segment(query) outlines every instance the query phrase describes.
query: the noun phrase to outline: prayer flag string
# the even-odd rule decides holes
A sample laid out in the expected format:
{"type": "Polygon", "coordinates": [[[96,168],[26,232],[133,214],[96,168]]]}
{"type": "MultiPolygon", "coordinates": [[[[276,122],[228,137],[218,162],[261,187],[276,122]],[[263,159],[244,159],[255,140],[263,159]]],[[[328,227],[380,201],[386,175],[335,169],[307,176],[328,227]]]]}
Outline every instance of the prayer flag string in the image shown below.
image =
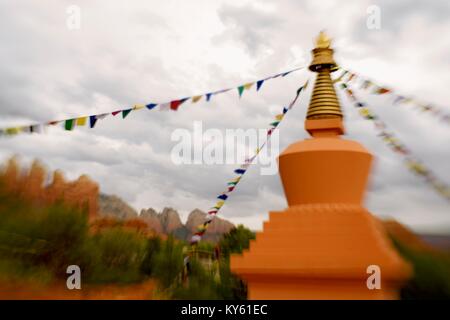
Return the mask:
{"type": "MultiPolygon", "coordinates": [[[[12,136],[21,133],[42,133],[46,127],[61,124],[64,129],[68,131],[72,131],[78,126],[85,126],[89,118],[89,127],[94,128],[98,121],[103,119],[109,115],[116,116],[120,114],[124,120],[131,112],[144,109],[151,110],[157,107],[162,111],[177,111],[183,103],[190,100],[193,103],[197,103],[203,96],[207,102],[211,101],[213,96],[233,90],[233,88],[227,88],[198,95],[177,99],[170,100],[169,102],[157,103],[137,104],[132,107],[128,107],[124,109],[119,109],[115,111],[108,113],[97,114],[53,121],[23,126],[7,127],[9,128],[0,129],[0,136],[12,136]]],[[[264,82],[273,79],[286,76],[291,73],[295,72],[304,68],[305,67],[299,67],[288,71],[270,76],[263,79],[243,84],[236,87],[239,98],[242,97],[243,93],[251,89],[256,82],[256,92],[259,92],[264,82]]]]}
{"type": "Polygon", "coordinates": [[[360,115],[365,119],[373,122],[376,130],[378,130],[378,136],[395,152],[403,156],[404,156],[404,162],[409,170],[415,174],[423,178],[439,195],[443,196],[446,200],[450,201],[450,187],[438,179],[423,163],[413,156],[410,150],[392,133],[388,129],[385,123],[369,108],[367,104],[356,98],[354,91],[350,87],[349,81],[343,81],[341,77],[337,82],[342,82],[339,87],[344,91],[353,103],[354,107],[358,109],[360,115]]]}
{"type": "Polygon", "coordinates": [[[361,76],[353,72],[343,69],[342,68],[343,73],[336,79],[334,81],[335,83],[344,80],[348,83],[354,83],[359,82],[359,88],[367,91],[371,93],[377,95],[388,95],[391,97],[393,105],[409,105],[415,107],[417,110],[428,113],[436,117],[446,124],[450,124],[450,113],[443,110],[431,104],[427,103],[422,103],[418,101],[414,98],[410,96],[406,96],[395,93],[393,89],[378,85],[371,80],[361,76]]]}
{"type": "Polygon", "coordinates": [[[195,245],[199,242],[211,223],[225,203],[250,166],[269,140],[272,134],[284,118],[287,112],[292,109],[300,94],[308,85],[308,80],[307,82],[297,90],[295,98],[290,103],[287,107],[283,107],[281,113],[275,116],[276,121],[271,123],[269,128],[267,130],[266,140],[258,147],[252,157],[245,159],[244,163],[234,170],[236,176],[232,179],[228,181],[226,189],[217,196],[218,201],[207,212],[206,220],[201,225],[197,226],[197,231],[192,236],[190,242],[191,245],[195,245]]]}

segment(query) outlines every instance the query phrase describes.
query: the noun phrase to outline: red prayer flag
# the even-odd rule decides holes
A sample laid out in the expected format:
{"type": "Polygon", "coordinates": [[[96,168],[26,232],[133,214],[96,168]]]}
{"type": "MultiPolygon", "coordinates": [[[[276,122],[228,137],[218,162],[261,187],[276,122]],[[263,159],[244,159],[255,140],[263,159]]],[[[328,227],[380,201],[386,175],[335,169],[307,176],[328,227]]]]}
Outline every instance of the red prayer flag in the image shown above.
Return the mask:
{"type": "Polygon", "coordinates": [[[171,101],[170,104],[170,109],[176,111],[181,104],[181,101],[179,100],[173,100],[175,101],[171,101]]]}

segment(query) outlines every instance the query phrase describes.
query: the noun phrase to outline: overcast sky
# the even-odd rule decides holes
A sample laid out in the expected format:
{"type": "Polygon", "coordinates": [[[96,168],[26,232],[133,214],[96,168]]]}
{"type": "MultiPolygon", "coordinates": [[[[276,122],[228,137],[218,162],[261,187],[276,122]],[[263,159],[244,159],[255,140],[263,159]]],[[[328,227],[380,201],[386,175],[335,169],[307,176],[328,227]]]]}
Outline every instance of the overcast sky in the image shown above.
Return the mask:
{"type": "MultiPolygon", "coordinates": [[[[450,82],[450,4],[448,0],[418,1],[245,1],[47,1],[2,0],[0,7],[0,127],[38,122],[112,111],[139,103],[159,102],[238,85],[297,67],[308,65],[314,37],[325,28],[334,40],[335,59],[343,66],[426,102],[431,102],[450,113],[448,86],[450,82]],[[367,7],[373,4],[381,9],[381,29],[367,29],[367,7]],[[66,11],[71,4],[81,8],[81,29],[69,30],[66,24],[69,15],[66,11]]],[[[196,208],[206,210],[215,203],[215,196],[223,190],[235,166],[225,165],[174,165],[169,155],[175,144],[170,138],[176,128],[193,129],[193,121],[202,121],[204,129],[266,128],[276,113],[291,100],[297,88],[308,78],[314,79],[315,75],[306,70],[266,82],[258,94],[254,88],[239,99],[236,90],[214,97],[211,102],[185,103],[178,112],[134,111],[124,120],[111,116],[98,123],[94,129],[81,128],[68,132],[56,127],[41,135],[23,135],[0,139],[0,158],[2,162],[14,154],[20,155],[24,164],[35,158],[41,159],[50,169],[62,169],[70,180],[86,173],[100,184],[102,192],[118,195],[138,210],[151,207],[160,210],[169,205],[184,215],[196,208]]],[[[372,123],[360,118],[345,96],[339,91],[348,138],[358,140],[376,156],[366,201],[367,207],[376,215],[392,217],[420,232],[450,232],[450,205],[425,183],[406,169],[400,156],[394,153],[377,137],[372,123]]],[[[388,96],[374,96],[360,91],[358,96],[367,101],[400,139],[444,182],[450,183],[450,127],[429,114],[420,112],[408,106],[393,106],[388,96]]],[[[225,218],[253,229],[260,229],[270,210],[280,210],[287,207],[278,175],[263,176],[257,165],[249,170],[220,213],[225,218]]],[[[303,123],[312,85],[279,128],[281,151],[297,140],[307,138],[303,123]]]]}

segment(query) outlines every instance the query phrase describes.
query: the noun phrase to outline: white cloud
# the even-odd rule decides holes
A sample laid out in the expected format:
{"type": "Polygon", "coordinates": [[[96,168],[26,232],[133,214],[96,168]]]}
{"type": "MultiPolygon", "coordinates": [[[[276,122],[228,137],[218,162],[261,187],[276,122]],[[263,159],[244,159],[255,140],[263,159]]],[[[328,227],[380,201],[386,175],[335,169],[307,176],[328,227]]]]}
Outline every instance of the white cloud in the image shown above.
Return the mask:
{"type": "MultiPolygon", "coordinates": [[[[320,29],[327,29],[335,40],[336,60],[342,65],[395,88],[400,92],[440,105],[449,112],[447,91],[450,39],[444,36],[450,26],[448,1],[345,2],[339,1],[244,1],[234,4],[224,1],[132,1],[134,3],[78,1],[81,11],[81,29],[70,31],[66,28],[66,8],[74,1],[44,2],[19,1],[1,1],[0,8],[0,61],[0,126],[22,124],[116,110],[136,103],[157,102],[237,85],[309,62],[313,39],[320,29]],[[381,7],[382,28],[378,31],[366,29],[366,9],[372,3],[381,7]]],[[[205,165],[175,166],[170,162],[171,132],[177,128],[192,129],[193,121],[201,120],[209,128],[265,128],[275,111],[290,101],[296,89],[310,73],[300,72],[264,84],[260,93],[247,92],[238,100],[236,90],[213,98],[211,102],[185,103],[177,113],[150,111],[133,112],[124,120],[111,116],[97,124],[95,129],[82,128],[69,133],[52,127],[47,134],[0,139],[0,156],[2,160],[17,152],[27,159],[40,158],[52,169],[61,168],[70,178],[86,172],[99,183],[103,191],[121,196],[136,208],[172,206],[185,214],[195,208],[207,209],[232,175],[233,166],[205,165]]],[[[377,156],[367,200],[368,208],[377,214],[392,216],[419,230],[450,230],[449,206],[423,182],[405,169],[399,156],[393,153],[376,137],[372,124],[360,119],[350,105],[342,98],[349,138],[358,140],[377,156]]],[[[431,167],[443,181],[450,182],[449,144],[450,130],[430,116],[402,106],[393,108],[385,97],[364,96],[375,110],[418,157],[431,167]]],[[[260,169],[254,166],[247,174],[221,212],[225,218],[259,229],[268,211],[286,207],[279,176],[259,176],[260,169]]],[[[290,143],[307,136],[303,129],[303,120],[311,88],[280,126],[280,147],[284,150],[290,143]]]]}

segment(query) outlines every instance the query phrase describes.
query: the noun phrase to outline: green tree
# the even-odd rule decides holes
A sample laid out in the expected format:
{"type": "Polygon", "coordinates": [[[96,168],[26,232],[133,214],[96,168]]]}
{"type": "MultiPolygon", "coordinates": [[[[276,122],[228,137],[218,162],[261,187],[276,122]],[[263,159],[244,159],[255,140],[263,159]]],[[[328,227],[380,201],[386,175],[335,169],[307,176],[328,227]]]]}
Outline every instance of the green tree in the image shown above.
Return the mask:
{"type": "Polygon", "coordinates": [[[222,255],[226,257],[233,253],[241,253],[249,247],[250,240],[255,239],[255,233],[250,230],[242,225],[239,225],[223,236],[219,243],[219,246],[221,250],[222,255]]]}

